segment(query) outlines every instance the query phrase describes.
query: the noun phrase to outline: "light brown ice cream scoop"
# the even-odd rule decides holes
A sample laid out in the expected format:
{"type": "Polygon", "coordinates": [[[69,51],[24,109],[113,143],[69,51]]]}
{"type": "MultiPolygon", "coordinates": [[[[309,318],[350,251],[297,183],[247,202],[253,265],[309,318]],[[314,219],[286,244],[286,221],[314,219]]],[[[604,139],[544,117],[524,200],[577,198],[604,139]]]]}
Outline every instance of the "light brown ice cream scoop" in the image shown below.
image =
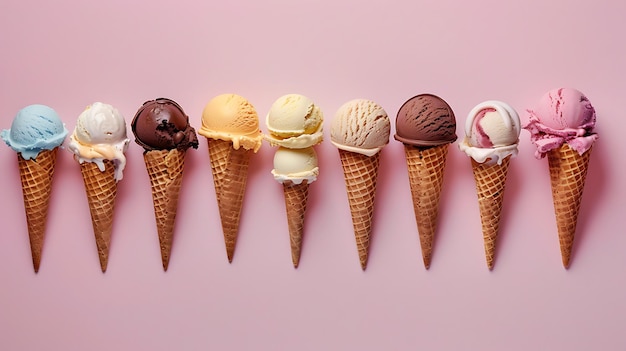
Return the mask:
{"type": "Polygon", "coordinates": [[[377,153],[389,142],[390,128],[390,123],[388,115],[382,107],[373,101],[362,99],[356,99],[348,102],[341,106],[336,113],[331,126],[331,140],[334,145],[340,149],[359,153],[371,156],[377,153]]]}

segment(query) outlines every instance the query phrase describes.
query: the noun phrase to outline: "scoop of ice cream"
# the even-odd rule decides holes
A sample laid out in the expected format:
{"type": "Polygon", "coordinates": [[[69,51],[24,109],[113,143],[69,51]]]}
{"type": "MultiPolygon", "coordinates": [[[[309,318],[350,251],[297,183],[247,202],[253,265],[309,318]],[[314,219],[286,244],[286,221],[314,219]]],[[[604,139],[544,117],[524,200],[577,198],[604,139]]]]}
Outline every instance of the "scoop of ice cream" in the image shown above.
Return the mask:
{"type": "Polygon", "coordinates": [[[550,128],[557,130],[572,128],[576,129],[581,128],[586,128],[593,129],[596,119],[595,110],[585,95],[581,92],[575,89],[567,88],[558,88],[550,91],[543,95],[538,105],[532,112],[541,123],[550,128]]]}
{"type": "Polygon", "coordinates": [[[305,148],[316,144],[322,141],[323,137],[322,129],[323,115],[320,109],[307,97],[297,94],[289,94],[281,97],[273,103],[266,117],[266,124],[270,134],[265,138],[273,145],[278,145],[293,148],[305,148]]]}
{"type": "Polygon", "coordinates": [[[436,146],[451,143],[457,139],[456,133],[456,123],[454,114],[451,108],[444,100],[437,96],[430,94],[420,94],[406,101],[399,110],[396,119],[396,130],[395,139],[406,144],[422,147],[436,146]]]}
{"type": "Polygon", "coordinates": [[[131,124],[132,131],[135,136],[137,144],[143,147],[146,151],[157,150],[167,150],[176,149],[184,151],[191,147],[198,148],[198,139],[194,128],[189,125],[189,118],[184,112],[181,106],[172,100],[164,98],[158,98],[158,99],[145,102],[142,107],[138,110],[131,124]]]}
{"type": "Polygon", "coordinates": [[[555,149],[566,143],[581,155],[589,149],[598,137],[593,131],[596,121],[596,111],[585,95],[576,89],[566,88],[558,88],[545,93],[534,110],[528,110],[529,116],[529,123],[523,127],[531,132],[531,141],[538,147],[535,154],[537,158],[544,157],[549,150],[555,149]]]}
{"type": "Polygon", "coordinates": [[[260,148],[263,137],[259,128],[259,119],[256,110],[250,102],[241,96],[234,94],[223,94],[214,98],[208,102],[203,111],[202,118],[202,126],[198,132],[199,134],[208,138],[231,141],[233,144],[233,148],[238,149],[241,145],[246,149],[252,149],[255,153],[260,148]]]}
{"type": "Polygon", "coordinates": [[[518,143],[520,130],[519,118],[516,112],[507,104],[495,101],[480,104],[471,111],[466,124],[466,134],[469,138],[468,142],[471,146],[483,148],[493,148],[512,145],[518,143]]]}
{"type": "Polygon", "coordinates": [[[311,147],[298,149],[292,149],[283,147],[279,147],[274,156],[274,168],[272,172],[276,180],[282,183],[288,180],[296,184],[299,184],[306,179],[310,183],[316,180],[319,171],[317,157],[315,150],[311,147]]]}
{"type": "Polygon", "coordinates": [[[384,109],[373,101],[362,99],[356,99],[348,102],[341,106],[336,113],[331,126],[331,141],[337,148],[366,155],[371,156],[377,153],[389,142],[390,128],[390,121],[388,116],[384,109]]]}
{"type": "Polygon", "coordinates": [[[466,120],[465,129],[466,138],[459,144],[460,149],[479,163],[497,164],[501,164],[502,160],[509,156],[514,156],[518,154],[517,146],[519,141],[520,127],[520,122],[517,112],[509,105],[500,101],[486,101],[475,106],[470,112],[466,120]]]}
{"type": "Polygon", "coordinates": [[[54,149],[62,144],[68,132],[58,115],[52,108],[44,105],[35,104],[27,106],[19,111],[13,121],[10,129],[2,131],[1,136],[5,143],[15,151],[21,154],[24,159],[35,159],[41,151],[54,149]]]}
{"type": "Polygon", "coordinates": [[[92,162],[96,163],[102,172],[105,168],[104,160],[109,160],[114,162],[115,168],[115,179],[120,181],[123,177],[123,173],[126,163],[126,159],[124,153],[127,149],[129,142],[127,136],[125,120],[118,110],[110,105],[99,102],[96,102],[89,106],[79,115],[74,132],[71,136],[68,147],[70,151],[74,153],[79,163],[88,162],[92,162]]]}

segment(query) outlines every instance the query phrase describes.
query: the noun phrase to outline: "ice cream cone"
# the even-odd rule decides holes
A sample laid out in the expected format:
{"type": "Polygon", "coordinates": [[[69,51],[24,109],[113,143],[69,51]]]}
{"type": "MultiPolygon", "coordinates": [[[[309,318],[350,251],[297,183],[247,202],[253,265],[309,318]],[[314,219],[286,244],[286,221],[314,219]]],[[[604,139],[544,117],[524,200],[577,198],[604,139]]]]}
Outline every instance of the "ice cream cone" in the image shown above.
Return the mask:
{"type": "Polygon", "coordinates": [[[591,148],[581,155],[567,144],[564,144],[559,148],[548,151],[548,157],[551,181],[552,192],[558,231],[563,266],[568,269],[570,261],[572,248],[580,206],[583,191],[591,152],[591,148]]]}
{"type": "Polygon", "coordinates": [[[144,153],[144,159],[150,179],[157,229],[160,245],[163,268],[167,272],[171,252],[178,201],[182,180],[186,152],[175,149],[170,150],[155,150],[144,153]]]}
{"type": "Polygon", "coordinates": [[[248,174],[248,168],[250,156],[253,150],[248,150],[242,147],[238,149],[234,149],[231,141],[207,138],[212,171],[226,248],[228,259],[232,263],[238,233],[240,217],[248,174]]]}
{"type": "Polygon", "coordinates": [[[106,272],[113,223],[114,207],[117,190],[117,182],[114,176],[115,172],[115,168],[113,162],[109,160],[104,160],[105,170],[101,171],[96,163],[92,162],[82,162],[81,169],[85,186],[87,198],[90,210],[93,228],[102,272],[106,272]]]}
{"type": "Polygon", "coordinates": [[[420,240],[424,265],[428,269],[431,262],[432,250],[438,214],[440,195],[442,186],[445,164],[449,144],[445,144],[427,148],[423,148],[405,144],[405,153],[415,214],[420,240]]]}
{"type": "Polygon", "coordinates": [[[308,181],[304,180],[301,184],[297,184],[290,181],[286,181],[283,183],[284,193],[290,240],[292,261],[295,268],[298,267],[300,258],[303,234],[304,220],[308,198],[309,186],[308,181]]]}
{"type": "Polygon", "coordinates": [[[372,223],[377,178],[378,174],[379,161],[380,151],[372,156],[367,156],[362,154],[339,149],[344,175],[356,242],[362,269],[365,270],[367,265],[372,223]]]}
{"type": "Polygon", "coordinates": [[[58,147],[51,150],[42,150],[37,157],[32,159],[26,160],[18,152],[18,161],[22,186],[25,210],[32,256],[33,264],[35,272],[39,270],[44,239],[52,182],[58,147]]]}
{"type": "Polygon", "coordinates": [[[506,180],[511,157],[510,156],[503,159],[500,165],[480,163],[471,158],[472,166],[475,180],[481,219],[482,228],[486,261],[489,269],[493,269],[497,238],[506,180]]]}

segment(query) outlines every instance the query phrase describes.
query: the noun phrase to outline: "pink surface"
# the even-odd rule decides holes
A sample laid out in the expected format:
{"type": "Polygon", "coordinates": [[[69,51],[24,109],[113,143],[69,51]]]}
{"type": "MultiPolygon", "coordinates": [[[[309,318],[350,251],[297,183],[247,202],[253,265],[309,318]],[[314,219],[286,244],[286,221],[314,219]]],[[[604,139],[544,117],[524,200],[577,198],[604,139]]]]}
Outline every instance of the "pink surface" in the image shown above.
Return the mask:
{"type": "Polygon", "coordinates": [[[263,118],[274,100],[285,93],[301,93],[313,99],[325,112],[325,140],[317,149],[322,174],[311,189],[302,257],[298,270],[292,268],[281,187],[270,174],[274,149],[265,144],[253,159],[236,252],[232,265],[226,259],[205,140],[201,138],[200,150],[189,152],[181,196],[174,245],[168,273],[162,271],[148,180],[140,147],[133,142],[128,153],[128,168],[120,184],[108,271],[101,274],[79,167],[66,149],[59,155],[40,273],[33,274],[15,152],[0,145],[1,215],[4,225],[0,239],[0,350],[185,350],[208,349],[388,350],[395,349],[464,350],[596,349],[617,350],[626,348],[626,273],[624,203],[626,168],[619,135],[625,125],[622,105],[626,88],[626,48],[623,44],[625,2],[615,1],[388,1],[369,5],[359,1],[265,1],[261,2],[143,1],[8,1],[0,13],[0,70],[0,128],[8,128],[15,113],[27,104],[42,103],[54,107],[71,130],[84,107],[97,100],[115,105],[129,120],[145,100],[168,96],[181,104],[197,129],[205,102],[220,93],[235,92],[251,100],[263,118]],[[393,118],[404,101],[418,93],[432,92],[447,100],[457,115],[457,133],[462,137],[465,116],[476,103],[492,98],[510,103],[526,122],[525,108],[532,108],[545,91],[563,85],[582,90],[597,109],[599,140],[593,150],[571,267],[562,269],[546,160],[535,160],[527,131],[522,131],[519,157],[511,162],[495,270],[486,269],[475,188],[469,160],[454,143],[449,153],[433,260],[428,272],[422,264],[402,145],[394,140],[383,150],[368,271],[363,272],[359,265],[338,154],[328,136],[333,114],[342,103],[360,97],[377,101],[393,118]]]}

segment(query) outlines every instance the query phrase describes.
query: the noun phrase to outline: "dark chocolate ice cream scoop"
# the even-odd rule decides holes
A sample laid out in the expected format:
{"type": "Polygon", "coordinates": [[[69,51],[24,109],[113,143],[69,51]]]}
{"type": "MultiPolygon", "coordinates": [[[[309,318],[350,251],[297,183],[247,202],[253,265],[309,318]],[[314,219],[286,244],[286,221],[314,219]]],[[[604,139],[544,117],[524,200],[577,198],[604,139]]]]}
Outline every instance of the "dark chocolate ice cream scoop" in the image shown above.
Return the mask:
{"type": "Polygon", "coordinates": [[[179,104],[170,99],[164,98],[159,98],[145,102],[137,112],[131,124],[132,131],[135,136],[135,141],[147,151],[156,150],[165,150],[178,149],[182,151],[187,150],[189,147],[198,148],[198,139],[194,128],[189,125],[189,119],[179,104]]]}

